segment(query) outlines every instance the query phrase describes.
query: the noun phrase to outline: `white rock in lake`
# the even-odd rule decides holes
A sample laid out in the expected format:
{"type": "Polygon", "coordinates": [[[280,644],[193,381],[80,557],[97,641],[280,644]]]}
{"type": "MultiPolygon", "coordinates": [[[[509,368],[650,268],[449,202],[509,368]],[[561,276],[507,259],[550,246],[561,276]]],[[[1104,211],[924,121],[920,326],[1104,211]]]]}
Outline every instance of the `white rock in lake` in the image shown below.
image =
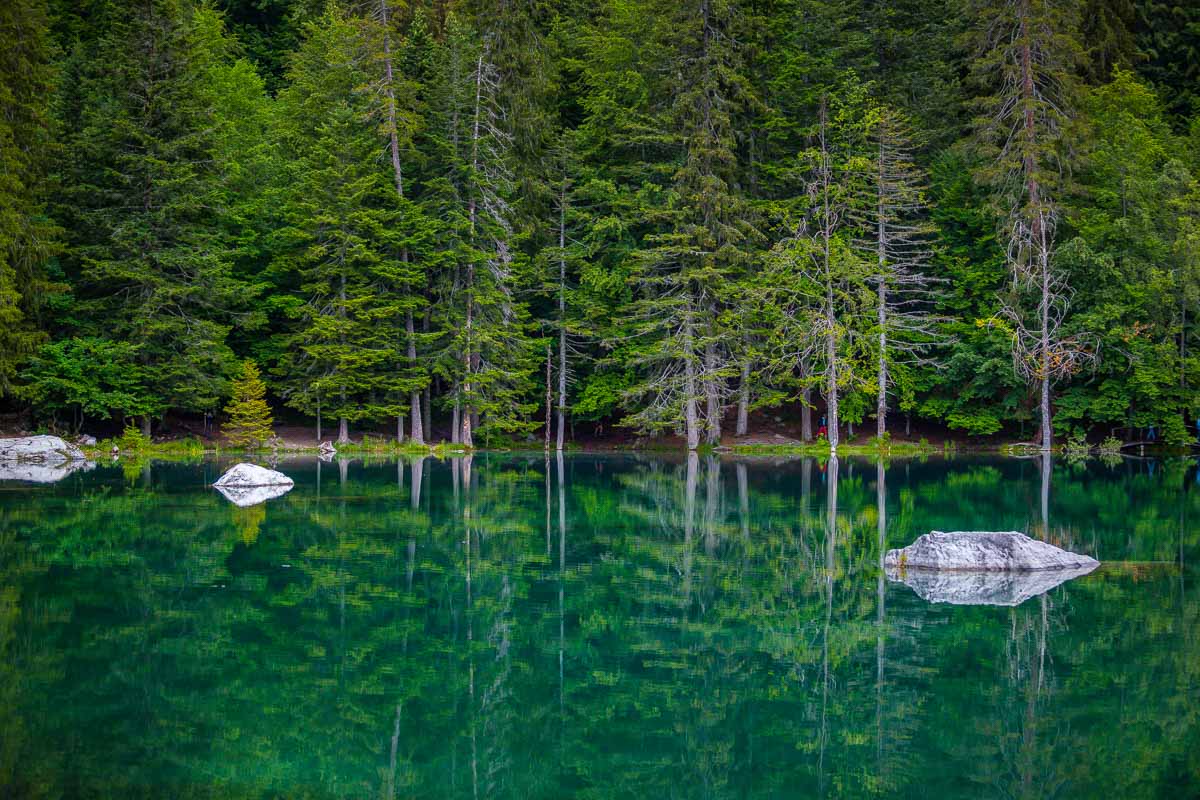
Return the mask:
{"type": "Polygon", "coordinates": [[[1087,556],[1068,552],[1050,544],[1033,539],[1019,532],[946,532],[934,531],[920,537],[906,548],[889,550],[884,559],[885,567],[903,570],[994,571],[1022,571],[1094,568],[1099,562],[1087,556]]]}
{"type": "Polygon", "coordinates": [[[1091,572],[1098,563],[1089,566],[1074,568],[1010,571],[905,569],[889,568],[886,574],[890,580],[903,582],[927,602],[966,605],[1017,606],[1031,598],[1045,593],[1063,583],[1091,572]]]}
{"type": "Polygon", "coordinates": [[[229,501],[240,507],[246,507],[256,505],[281,496],[293,489],[292,483],[270,486],[216,486],[217,490],[229,501]]]}
{"type": "Polygon", "coordinates": [[[65,462],[86,460],[85,454],[77,447],[56,436],[41,435],[37,436],[0,439],[0,462],[31,462],[55,464],[65,462]]]}
{"type": "Polygon", "coordinates": [[[239,463],[230,469],[215,482],[215,487],[237,488],[266,487],[284,486],[290,488],[295,484],[291,478],[279,472],[249,463],[239,463]]]}

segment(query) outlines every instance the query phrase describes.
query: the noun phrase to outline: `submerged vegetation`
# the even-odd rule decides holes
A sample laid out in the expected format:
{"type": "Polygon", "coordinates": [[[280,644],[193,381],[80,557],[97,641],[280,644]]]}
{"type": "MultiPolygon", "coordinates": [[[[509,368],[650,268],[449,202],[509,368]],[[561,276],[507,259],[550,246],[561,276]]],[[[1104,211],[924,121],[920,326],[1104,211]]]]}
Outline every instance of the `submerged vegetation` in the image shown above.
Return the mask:
{"type": "Polygon", "coordinates": [[[1034,440],[1041,450],[1077,437],[1184,446],[1194,443],[1200,400],[1200,107],[1195,3],[1050,0],[769,0],[610,0],[529,4],[371,0],[145,0],[8,0],[0,11],[0,412],[16,412],[20,427],[115,429],[135,420],[149,439],[161,419],[203,419],[201,437],[228,411],[220,446],[265,443],[269,414],[317,427],[317,439],[384,432],[397,442],[526,447],[533,435],[563,448],[577,424],[588,438],[614,432],[699,446],[749,442],[765,415],[785,417],[790,435],[838,449],[857,425],[885,438],[899,413],[930,435],[1034,440]],[[247,368],[260,371],[266,394],[238,395],[247,368]]]}

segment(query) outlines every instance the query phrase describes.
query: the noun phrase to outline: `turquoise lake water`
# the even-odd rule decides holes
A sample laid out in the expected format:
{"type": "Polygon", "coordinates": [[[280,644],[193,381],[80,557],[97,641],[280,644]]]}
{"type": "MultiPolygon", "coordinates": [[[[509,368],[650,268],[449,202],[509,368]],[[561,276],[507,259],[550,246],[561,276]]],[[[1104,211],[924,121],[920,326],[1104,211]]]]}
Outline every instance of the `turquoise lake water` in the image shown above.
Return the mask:
{"type": "Polygon", "coordinates": [[[1195,460],[1126,459],[1115,464],[985,458],[875,461],[594,455],[544,456],[541,452],[454,460],[280,462],[297,486],[279,498],[240,508],[209,486],[231,462],[100,465],[47,484],[0,480],[0,797],[357,798],[1200,797],[1200,569],[1200,481],[1195,460]],[[881,554],[933,529],[1018,530],[1103,561],[1096,571],[1010,605],[955,605],[925,596],[880,571],[881,554]]]}

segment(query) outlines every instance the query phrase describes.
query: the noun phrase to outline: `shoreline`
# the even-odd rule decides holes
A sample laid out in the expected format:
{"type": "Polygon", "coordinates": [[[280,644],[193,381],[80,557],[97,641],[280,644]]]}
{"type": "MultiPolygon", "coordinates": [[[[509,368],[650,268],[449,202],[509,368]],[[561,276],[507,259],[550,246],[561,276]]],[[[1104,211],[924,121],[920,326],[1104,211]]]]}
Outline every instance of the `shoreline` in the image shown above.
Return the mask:
{"type": "MultiPolygon", "coordinates": [[[[904,457],[917,458],[985,455],[1027,458],[1040,455],[1042,451],[1031,443],[980,444],[976,446],[946,439],[940,446],[924,443],[900,442],[839,445],[836,455],[840,457],[904,457]]],[[[153,458],[161,460],[186,460],[217,457],[269,458],[322,455],[319,445],[298,445],[294,443],[274,448],[245,449],[198,442],[194,439],[179,439],[163,442],[147,443],[135,449],[120,449],[118,455],[123,458],[153,458]]],[[[444,442],[424,445],[371,442],[335,446],[334,456],[429,457],[449,458],[480,454],[558,454],[555,449],[535,446],[489,447],[470,447],[444,442]]],[[[691,452],[704,456],[769,457],[804,457],[829,458],[832,454],[827,443],[790,443],[750,443],[700,447],[691,452]]],[[[1081,459],[1102,457],[1186,456],[1195,454],[1193,448],[1174,448],[1163,445],[1142,446],[1137,452],[1104,450],[1094,447],[1082,451],[1063,444],[1052,449],[1050,454],[1071,459],[1081,459]]],[[[602,454],[687,455],[688,450],[668,444],[635,444],[603,445],[587,442],[566,447],[561,452],[565,455],[602,454]]],[[[81,448],[90,460],[102,460],[110,456],[115,440],[103,440],[94,446],[81,448]]]]}

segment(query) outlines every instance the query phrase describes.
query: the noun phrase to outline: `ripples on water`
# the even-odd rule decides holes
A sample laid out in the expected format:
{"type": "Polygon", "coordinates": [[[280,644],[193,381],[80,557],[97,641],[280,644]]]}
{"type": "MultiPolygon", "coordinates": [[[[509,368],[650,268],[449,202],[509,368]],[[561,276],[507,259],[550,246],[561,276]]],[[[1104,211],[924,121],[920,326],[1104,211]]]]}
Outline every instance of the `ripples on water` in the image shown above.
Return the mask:
{"type": "Polygon", "coordinates": [[[778,797],[787,796],[1036,797],[1191,797],[1200,794],[1200,600],[1193,565],[1200,557],[1200,487],[1194,462],[1138,460],[1043,469],[1037,460],[864,461],[569,456],[560,461],[537,454],[442,461],[282,463],[296,489],[256,506],[237,507],[208,486],[228,463],[102,466],[47,485],[0,481],[0,797],[778,797]],[[1015,606],[934,604],[880,572],[881,555],[932,529],[1016,529],[1103,560],[1101,569],[1040,594],[1013,590],[1015,606]]]}

